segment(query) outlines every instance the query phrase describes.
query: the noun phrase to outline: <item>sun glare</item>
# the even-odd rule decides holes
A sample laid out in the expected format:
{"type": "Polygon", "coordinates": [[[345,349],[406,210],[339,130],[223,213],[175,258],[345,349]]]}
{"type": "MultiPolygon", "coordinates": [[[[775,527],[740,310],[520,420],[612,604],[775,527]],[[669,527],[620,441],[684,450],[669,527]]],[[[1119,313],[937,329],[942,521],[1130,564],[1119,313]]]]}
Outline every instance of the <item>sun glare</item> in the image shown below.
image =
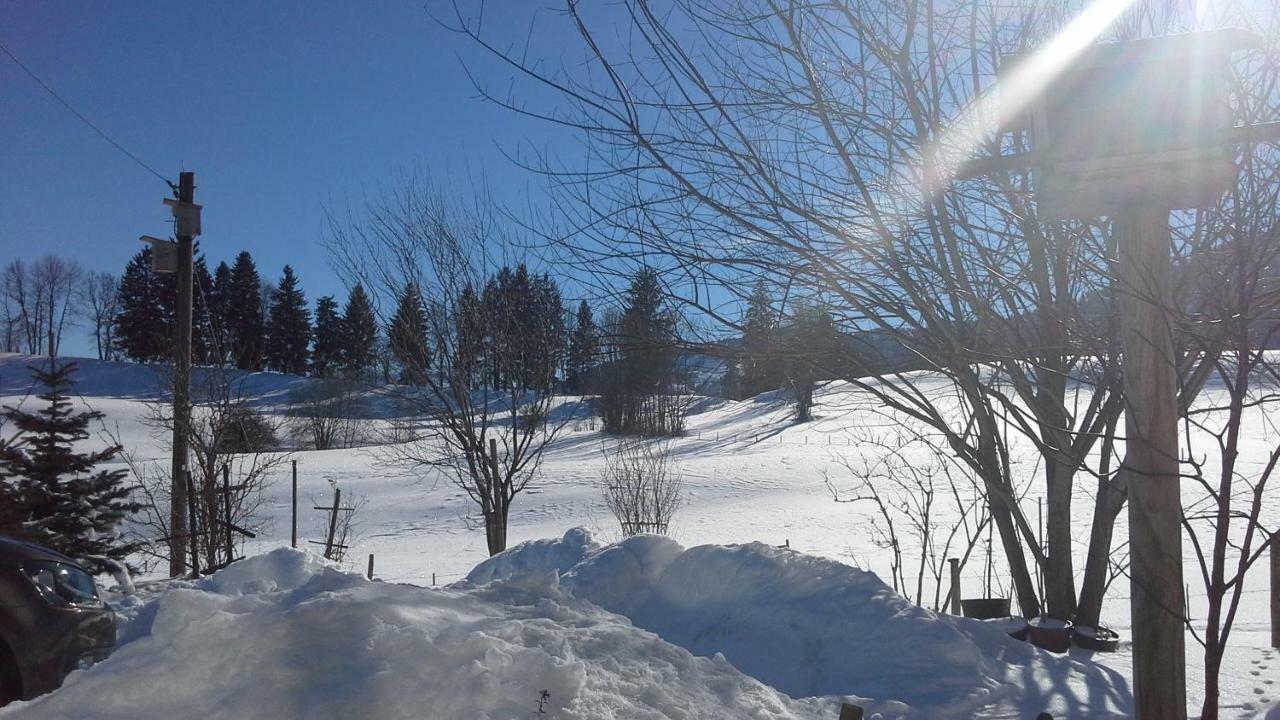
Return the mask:
{"type": "MultiPolygon", "coordinates": [[[[940,165],[933,178],[944,183],[966,161],[972,158],[985,143],[994,124],[1004,128],[1012,123],[1047,85],[1058,77],[1084,51],[1099,38],[1116,19],[1134,4],[1135,0],[1096,0],[1040,49],[1021,61],[1013,71],[1004,75],[999,83],[988,91],[961,114],[950,131],[936,142],[933,156],[939,158],[940,165]]],[[[1196,9],[1207,1],[1201,0],[1196,9]]]]}

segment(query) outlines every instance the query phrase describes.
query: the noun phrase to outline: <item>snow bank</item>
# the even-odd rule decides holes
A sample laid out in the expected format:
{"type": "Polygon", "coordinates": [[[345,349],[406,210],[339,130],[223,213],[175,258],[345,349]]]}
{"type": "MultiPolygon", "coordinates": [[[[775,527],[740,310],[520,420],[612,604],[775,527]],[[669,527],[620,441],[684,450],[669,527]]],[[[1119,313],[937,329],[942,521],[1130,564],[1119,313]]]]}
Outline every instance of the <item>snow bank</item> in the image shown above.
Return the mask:
{"type": "Polygon", "coordinates": [[[574,530],[561,541],[526,543],[479,565],[466,580],[471,584],[505,578],[521,584],[520,567],[539,573],[560,571],[558,587],[563,592],[629,618],[634,624],[700,656],[722,656],[744,672],[794,697],[852,695],[880,700],[868,704],[887,712],[909,708],[926,716],[964,716],[997,706],[1018,709],[1032,716],[1044,709],[1077,712],[1088,707],[1094,716],[1123,711],[1130,705],[1127,689],[1092,666],[1037,650],[981,623],[931,612],[911,605],[872,574],[829,560],[761,544],[683,548],[671,539],[642,535],[602,549],[582,537],[585,531],[574,530]],[[1082,690],[1093,697],[1081,702],[1082,690]],[[580,560],[566,569],[573,556],[580,560]]]}
{"type": "Polygon", "coordinates": [[[699,658],[590,604],[559,593],[553,572],[540,584],[509,583],[477,590],[433,589],[373,582],[335,569],[307,553],[279,550],[238,563],[200,582],[175,584],[142,607],[133,607],[124,645],[107,661],[69,677],[61,691],[0,711],[3,718],[177,718],[462,718],[754,718],[760,720],[831,718],[837,713],[830,701],[794,701],[742,673],[721,658],[699,658]],[[543,690],[550,693],[544,716],[536,713],[543,690]]]}

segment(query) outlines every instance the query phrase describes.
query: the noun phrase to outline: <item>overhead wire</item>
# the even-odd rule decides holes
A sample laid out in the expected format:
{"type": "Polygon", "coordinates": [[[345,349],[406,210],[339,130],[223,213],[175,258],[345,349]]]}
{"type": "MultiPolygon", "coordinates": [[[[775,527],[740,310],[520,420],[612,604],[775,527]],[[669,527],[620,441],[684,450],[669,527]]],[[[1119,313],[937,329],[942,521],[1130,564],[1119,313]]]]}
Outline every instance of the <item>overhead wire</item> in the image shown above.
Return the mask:
{"type": "Polygon", "coordinates": [[[54,90],[51,86],[37,75],[1,42],[0,49],[20,68],[66,109],[110,144],[141,167],[164,182],[173,190],[177,191],[177,185],[136,156],[77,110],[54,90]]]}

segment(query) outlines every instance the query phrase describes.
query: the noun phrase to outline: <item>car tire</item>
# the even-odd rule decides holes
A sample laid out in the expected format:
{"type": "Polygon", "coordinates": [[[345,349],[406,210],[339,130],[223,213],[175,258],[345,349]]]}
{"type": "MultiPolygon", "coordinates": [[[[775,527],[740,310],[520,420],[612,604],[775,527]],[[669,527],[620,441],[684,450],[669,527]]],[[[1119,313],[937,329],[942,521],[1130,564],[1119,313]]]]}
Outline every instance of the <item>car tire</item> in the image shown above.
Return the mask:
{"type": "Polygon", "coordinates": [[[3,640],[0,640],[0,708],[12,702],[22,699],[21,679],[16,659],[12,651],[3,640]]]}

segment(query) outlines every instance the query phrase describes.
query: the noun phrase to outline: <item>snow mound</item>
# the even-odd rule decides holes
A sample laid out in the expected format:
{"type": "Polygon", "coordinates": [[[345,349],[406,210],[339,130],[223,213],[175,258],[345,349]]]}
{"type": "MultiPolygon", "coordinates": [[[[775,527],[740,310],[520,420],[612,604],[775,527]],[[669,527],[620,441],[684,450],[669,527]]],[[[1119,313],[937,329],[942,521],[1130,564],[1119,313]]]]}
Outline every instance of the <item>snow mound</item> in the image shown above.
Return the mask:
{"type": "Polygon", "coordinates": [[[1124,710],[1129,704],[1128,690],[1083,663],[1041,652],[979,622],[938,614],[913,606],[872,574],[836,562],[762,544],[684,548],[671,539],[642,535],[602,549],[583,538],[577,529],[561,540],[522,544],[479,565],[467,580],[505,581],[524,586],[532,581],[520,576],[519,567],[540,574],[558,570],[557,591],[629,618],[633,623],[699,656],[722,656],[745,673],[794,697],[851,695],[882,700],[871,705],[886,710],[909,707],[926,716],[965,716],[996,705],[1035,713],[1051,709],[1081,711],[1078,688],[1087,686],[1093,694],[1088,706],[1095,716],[1124,710]],[[566,560],[577,555],[582,559],[565,570],[566,560]]]}
{"type": "Polygon", "coordinates": [[[106,662],[70,676],[61,691],[0,711],[4,718],[166,718],[181,717],[299,719],[348,718],[458,718],[504,720],[521,717],[576,718],[744,718],[786,720],[835,717],[834,701],[795,701],[738,671],[722,658],[699,658],[589,603],[568,598],[551,584],[529,588],[516,584],[473,589],[434,589],[374,582],[339,571],[311,554],[285,549],[242,561],[200,582],[173,584],[134,615],[128,641],[106,662]],[[543,690],[549,693],[542,716],[536,711],[543,690]]]}

